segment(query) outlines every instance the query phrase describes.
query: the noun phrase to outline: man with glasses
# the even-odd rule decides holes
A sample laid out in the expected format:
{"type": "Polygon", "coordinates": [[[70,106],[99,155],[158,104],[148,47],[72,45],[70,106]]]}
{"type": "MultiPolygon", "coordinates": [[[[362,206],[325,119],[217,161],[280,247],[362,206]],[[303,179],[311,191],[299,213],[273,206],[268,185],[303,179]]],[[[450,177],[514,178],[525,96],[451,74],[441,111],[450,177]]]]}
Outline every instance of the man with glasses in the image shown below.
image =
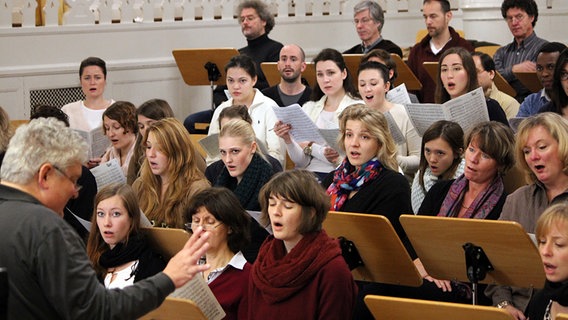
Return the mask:
{"type": "Polygon", "coordinates": [[[9,295],[7,313],[9,319],[135,319],[158,307],[169,294],[186,283],[199,272],[209,269],[208,265],[197,265],[198,260],[207,250],[209,233],[198,230],[179,253],[171,259],[164,271],[122,290],[107,290],[97,277],[86,254],[85,247],[78,236],[62,218],[64,208],[69,199],[78,195],[77,181],[81,175],[81,164],[87,160],[87,145],[83,138],[59,120],[52,118],[41,118],[32,120],[19,128],[10,141],[0,172],[0,233],[2,237],[0,244],[0,266],[8,269],[9,295]]]}
{"type": "Polygon", "coordinates": [[[542,85],[543,89],[538,92],[531,94],[525,98],[520,107],[517,117],[528,117],[535,114],[546,104],[551,101],[551,96],[554,71],[559,55],[567,47],[563,44],[558,42],[549,42],[542,46],[538,53],[536,61],[536,74],[542,85]]]}
{"type": "Polygon", "coordinates": [[[273,16],[266,5],[262,1],[256,0],[241,2],[237,10],[239,13],[239,21],[241,30],[247,41],[247,46],[239,49],[240,53],[250,56],[256,63],[258,76],[256,87],[261,90],[269,86],[267,81],[260,67],[261,62],[276,62],[279,58],[279,53],[283,45],[279,42],[270,39],[268,35],[275,25],[275,21],[273,16]]]}
{"type": "Polygon", "coordinates": [[[538,17],[538,7],[534,0],[506,0],[502,2],[501,13],[507,24],[514,38],[511,43],[498,49],[493,58],[498,72],[506,79],[517,92],[516,99],[521,103],[531,92],[514,76],[514,72],[536,72],[536,67],[535,62],[539,50],[547,41],[537,37],[534,30],[538,17]]]}
{"type": "MultiPolygon", "coordinates": [[[[247,41],[247,46],[243,47],[238,50],[241,54],[245,54],[254,60],[257,71],[257,81],[255,87],[260,90],[270,87],[260,66],[261,62],[277,62],[279,58],[279,52],[283,46],[280,42],[270,39],[268,35],[275,25],[275,19],[265,3],[259,0],[248,0],[239,4],[237,9],[238,19],[243,34],[247,41]]],[[[195,123],[210,123],[213,115],[213,110],[206,110],[189,115],[184,121],[184,125],[189,133],[207,133],[207,130],[202,131],[195,129],[195,123]]],[[[213,98],[213,103],[217,106],[228,99],[224,91],[228,88],[224,85],[218,85],[214,91],[213,98]]]]}
{"type": "Polygon", "coordinates": [[[374,49],[382,49],[390,53],[394,53],[402,57],[402,52],[401,48],[391,41],[384,39],[381,34],[384,23],[384,12],[380,5],[374,1],[365,0],[360,2],[354,6],[354,22],[357,33],[362,43],[356,45],[343,53],[348,54],[365,54],[374,49]]]}
{"type": "Polygon", "coordinates": [[[486,98],[490,98],[498,102],[505,113],[507,118],[508,119],[516,117],[519,110],[519,102],[511,96],[499,90],[493,81],[496,74],[495,65],[494,61],[488,54],[480,52],[474,52],[472,55],[475,64],[479,86],[483,88],[486,98]]]}

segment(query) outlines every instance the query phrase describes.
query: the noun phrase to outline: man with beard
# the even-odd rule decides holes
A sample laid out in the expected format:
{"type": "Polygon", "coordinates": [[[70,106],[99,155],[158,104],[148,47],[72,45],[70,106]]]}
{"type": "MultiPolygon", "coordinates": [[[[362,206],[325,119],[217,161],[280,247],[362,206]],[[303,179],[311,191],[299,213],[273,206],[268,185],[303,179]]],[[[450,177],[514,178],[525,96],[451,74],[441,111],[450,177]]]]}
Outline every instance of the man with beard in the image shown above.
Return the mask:
{"type": "Polygon", "coordinates": [[[436,84],[433,79],[429,76],[423,65],[426,61],[438,62],[440,56],[448,49],[452,47],[462,47],[471,52],[474,50],[471,44],[460,36],[449,24],[452,18],[452,14],[449,1],[447,0],[425,0],[423,3],[423,15],[428,33],[424,38],[411,49],[408,59],[408,66],[421,82],[422,88],[417,94],[421,103],[433,103],[436,84]]]}
{"type": "Polygon", "coordinates": [[[278,70],[281,76],[280,84],[261,90],[264,95],[274,100],[281,108],[295,103],[302,105],[309,100],[311,93],[311,89],[302,83],[301,73],[306,69],[305,54],[302,48],[294,44],[290,44],[283,47],[280,51],[279,59],[277,65],[278,70]]]}

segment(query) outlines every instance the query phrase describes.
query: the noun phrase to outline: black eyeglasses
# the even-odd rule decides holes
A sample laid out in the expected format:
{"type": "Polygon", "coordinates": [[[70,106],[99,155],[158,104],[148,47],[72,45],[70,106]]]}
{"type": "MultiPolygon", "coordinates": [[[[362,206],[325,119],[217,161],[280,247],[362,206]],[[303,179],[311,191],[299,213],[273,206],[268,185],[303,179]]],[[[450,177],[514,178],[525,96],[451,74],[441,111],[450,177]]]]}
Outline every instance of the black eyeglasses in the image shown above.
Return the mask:
{"type": "Polygon", "coordinates": [[[58,172],[64,177],[67,179],[74,185],[75,191],[76,192],[78,193],[82,188],[82,186],[78,184],[79,183],[73,181],[63,170],[58,167],[54,165],[53,164],[53,168],[55,168],[57,172],[58,172]]]}
{"type": "Polygon", "coordinates": [[[195,229],[199,227],[200,226],[202,227],[204,231],[212,231],[224,223],[220,222],[217,224],[210,224],[186,223],[184,224],[186,231],[187,231],[193,232],[194,227],[195,229]]]}

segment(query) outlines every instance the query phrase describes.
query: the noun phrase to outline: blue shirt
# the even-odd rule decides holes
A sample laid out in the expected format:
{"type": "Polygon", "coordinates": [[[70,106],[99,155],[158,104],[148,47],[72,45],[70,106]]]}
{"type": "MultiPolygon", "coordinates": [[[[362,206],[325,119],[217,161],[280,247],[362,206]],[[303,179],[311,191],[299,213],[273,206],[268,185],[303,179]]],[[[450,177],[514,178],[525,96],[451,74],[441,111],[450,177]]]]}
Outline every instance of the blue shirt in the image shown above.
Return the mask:
{"type": "Polygon", "coordinates": [[[544,105],[550,101],[550,99],[547,95],[544,88],[538,92],[533,93],[526,97],[524,101],[521,104],[518,112],[516,117],[528,117],[538,113],[538,112],[544,105]]]}

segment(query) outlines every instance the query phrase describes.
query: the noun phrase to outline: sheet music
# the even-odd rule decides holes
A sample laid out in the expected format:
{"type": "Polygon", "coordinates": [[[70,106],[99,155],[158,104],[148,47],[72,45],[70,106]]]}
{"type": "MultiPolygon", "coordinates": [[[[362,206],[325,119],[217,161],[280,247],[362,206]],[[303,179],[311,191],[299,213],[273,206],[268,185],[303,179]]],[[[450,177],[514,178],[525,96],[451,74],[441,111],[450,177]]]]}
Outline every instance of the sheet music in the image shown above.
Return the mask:
{"type": "Polygon", "coordinates": [[[91,130],[92,131],[87,131],[76,129],[73,130],[80,134],[84,138],[87,143],[89,148],[88,151],[88,159],[98,158],[102,156],[110,145],[110,142],[106,136],[105,136],[101,127],[96,128],[91,130]]]}
{"type": "Polygon", "coordinates": [[[214,159],[218,157],[219,155],[219,149],[218,138],[219,134],[215,133],[207,136],[199,141],[199,143],[203,148],[206,152],[209,157],[214,159]]]}
{"type": "Polygon", "coordinates": [[[209,287],[201,275],[197,275],[183,286],[177,289],[168,297],[190,300],[197,305],[206,317],[210,320],[220,320],[224,318],[226,314],[225,313],[209,287]]]}
{"type": "Polygon", "coordinates": [[[114,159],[100,164],[96,167],[89,169],[96,179],[97,187],[97,191],[101,190],[105,186],[115,183],[124,184],[126,183],[126,178],[119,163],[118,164],[118,159],[114,159]]]}
{"type": "Polygon", "coordinates": [[[419,136],[423,136],[424,132],[428,129],[431,124],[437,121],[445,119],[443,110],[439,104],[411,104],[404,105],[404,106],[409,116],[411,121],[417,132],[419,136]]]}
{"type": "Polygon", "coordinates": [[[483,90],[480,87],[459,97],[448,101],[442,105],[443,108],[446,115],[446,119],[452,121],[457,122],[465,132],[474,127],[479,123],[489,121],[489,118],[486,101],[483,90]]]}
{"type": "Polygon", "coordinates": [[[485,97],[480,87],[472,91],[457,98],[450,100],[443,104],[412,104],[404,105],[415,128],[421,137],[431,124],[439,120],[445,120],[457,122],[462,128],[464,132],[482,122],[489,121],[489,117],[485,97]]]}
{"type": "MultiPolygon", "coordinates": [[[[215,133],[204,138],[198,141],[205,151],[210,158],[219,158],[219,134],[215,133]]],[[[268,150],[265,144],[256,137],[256,142],[261,152],[265,155],[269,155],[268,150]]]]}
{"type": "Polygon", "coordinates": [[[257,211],[247,210],[247,213],[262,227],[270,234],[274,234],[273,233],[270,223],[268,226],[263,226],[260,219],[261,213],[261,211],[257,211]]]}
{"type": "Polygon", "coordinates": [[[342,152],[338,143],[339,143],[338,139],[340,134],[339,129],[318,129],[318,130],[320,134],[323,138],[328,146],[341,153],[342,152]]]}
{"type": "Polygon", "coordinates": [[[389,128],[389,130],[394,141],[397,145],[403,144],[407,141],[406,140],[402,132],[398,126],[394,118],[390,112],[389,110],[388,112],[384,113],[384,115],[387,121],[389,128]]]}
{"type": "Polygon", "coordinates": [[[273,106],[273,109],[278,119],[285,124],[291,124],[292,128],[289,133],[296,142],[313,141],[324,146],[326,143],[325,139],[320,134],[317,126],[301,108],[299,104],[294,104],[284,108],[273,106]]]}
{"type": "Polygon", "coordinates": [[[403,82],[402,84],[388,91],[386,95],[386,99],[390,102],[397,104],[401,104],[403,105],[412,103],[405,84],[403,82]]]}

